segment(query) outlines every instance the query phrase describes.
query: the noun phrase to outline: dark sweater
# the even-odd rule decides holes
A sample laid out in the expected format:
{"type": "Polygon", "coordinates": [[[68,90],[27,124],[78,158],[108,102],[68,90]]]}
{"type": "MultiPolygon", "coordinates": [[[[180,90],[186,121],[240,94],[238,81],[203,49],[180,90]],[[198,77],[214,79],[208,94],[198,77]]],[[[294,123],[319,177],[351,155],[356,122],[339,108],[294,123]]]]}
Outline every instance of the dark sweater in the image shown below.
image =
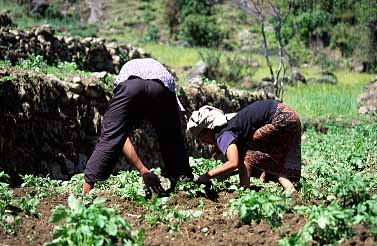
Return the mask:
{"type": "Polygon", "coordinates": [[[239,111],[235,117],[230,120],[227,124],[216,136],[216,140],[218,147],[224,155],[226,155],[226,151],[229,145],[235,142],[237,146],[242,148],[247,141],[250,140],[253,135],[257,129],[267,124],[271,123],[273,115],[276,111],[277,106],[278,102],[274,100],[264,100],[260,101],[257,101],[250,104],[239,111]]]}

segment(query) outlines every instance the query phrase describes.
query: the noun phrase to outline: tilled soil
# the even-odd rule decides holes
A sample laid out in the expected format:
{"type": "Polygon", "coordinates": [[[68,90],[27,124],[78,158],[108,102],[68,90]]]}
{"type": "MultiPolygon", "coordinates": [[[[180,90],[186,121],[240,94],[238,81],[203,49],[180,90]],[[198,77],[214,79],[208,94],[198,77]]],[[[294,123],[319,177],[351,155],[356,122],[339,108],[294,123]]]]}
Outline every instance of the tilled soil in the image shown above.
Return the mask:
{"type": "MultiPolygon", "coordinates": [[[[242,225],[239,221],[237,217],[232,218],[223,214],[229,210],[228,204],[230,200],[237,197],[237,194],[227,193],[219,193],[218,201],[213,201],[203,198],[189,198],[185,194],[181,193],[169,200],[169,206],[178,209],[189,209],[198,210],[197,206],[199,199],[203,200],[205,204],[203,208],[203,215],[188,221],[180,223],[180,230],[177,232],[169,232],[166,224],[159,224],[154,227],[140,221],[139,216],[148,212],[145,207],[137,205],[133,202],[120,199],[118,196],[107,193],[99,194],[107,198],[106,206],[110,207],[117,206],[122,216],[131,224],[134,229],[145,228],[145,241],[146,245],[204,245],[208,246],[217,245],[277,245],[279,239],[298,231],[305,223],[305,218],[289,213],[286,214],[281,226],[277,228],[272,228],[264,221],[257,225],[242,225]]],[[[45,242],[51,241],[54,224],[48,222],[52,209],[59,204],[67,205],[67,199],[69,194],[57,194],[41,200],[38,209],[43,215],[39,218],[22,214],[22,221],[17,230],[17,235],[13,236],[6,235],[3,231],[0,230],[0,246],[9,245],[21,246],[26,245],[41,245],[45,242]]],[[[363,226],[359,226],[355,227],[356,234],[352,238],[342,241],[340,245],[376,245],[376,243],[368,233],[368,229],[363,226]]],[[[14,189],[14,197],[18,198],[25,195],[31,191],[25,188],[14,189]]],[[[294,197],[297,204],[301,204],[298,198],[294,197]]]]}

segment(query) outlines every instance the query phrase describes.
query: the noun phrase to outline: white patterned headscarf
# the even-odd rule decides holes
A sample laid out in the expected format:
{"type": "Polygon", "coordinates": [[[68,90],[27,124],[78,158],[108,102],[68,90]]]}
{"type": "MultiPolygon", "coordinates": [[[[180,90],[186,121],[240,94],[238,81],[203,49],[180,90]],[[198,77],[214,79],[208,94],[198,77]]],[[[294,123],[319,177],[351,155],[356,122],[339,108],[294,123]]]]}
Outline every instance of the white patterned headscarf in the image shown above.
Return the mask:
{"type": "Polygon", "coordinates": [[[202,107],[198,110],[193,112],[187,123],[187,131],[188,131],[194,136],[199,136],[200,132],[204,129],[215,129],[216,127],[220,127],[226,125],[228,120],[236,115],[234,114],[236,113],[230,114],[226,114],[221,110],[211,106],[206,105],[202,107]]]}

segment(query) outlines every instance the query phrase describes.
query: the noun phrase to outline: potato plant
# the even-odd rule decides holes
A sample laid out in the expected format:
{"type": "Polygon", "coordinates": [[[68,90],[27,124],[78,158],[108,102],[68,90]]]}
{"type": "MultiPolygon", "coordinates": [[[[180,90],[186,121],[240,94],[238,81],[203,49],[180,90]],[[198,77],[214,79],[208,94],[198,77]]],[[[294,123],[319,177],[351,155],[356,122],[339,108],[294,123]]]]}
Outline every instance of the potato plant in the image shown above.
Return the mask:
{"type": "Polygon", "coordinates": [[[19,215],[22,211],[27,215],[38,217],[42,216],[37,210],[37,206],[39,203],[39,199],[36,197],[31,197],[29,196],[18,199],[13,199],[13,192],[9,188],[7,183],[9,176],[3,172],[0,172],[0,227],[2,227],[6,233],[12,235],[16,234],[16,226],[20,224],[22,220],[21,216],[19,215]]]}
{"type": "Polygon", "coordinates": [[[56,223],[65,219],[65,224],[54,227],[53,240],[45,244],[46,246],[51,245],[113,245],[120,242],[124,245],[143,245],[143,230],[137,231],[133,231],[128,222],[116,213],[115,209],[103,207],[103,205],[106,200],[105,198],[96,198],[87,208],[81,200],[76,198],[71,194],[68,199],[68,208],[63,205],[59,205],[54,209],[48,222],[56,223]]]}
{"type": "Polygon", "coordinates": [[[328,206],[322,204],[320,205],[300,206],[295,208],[299,214],[307,216],[307,222],[303,228],[299,232],[280,240],[279,245],[306,245],[313,240],[317,242],[321,245],[335,242],[342,238],[346,238],[352,234],[351,228],[353,215],[353,209],[344,209],[335,202],[328,206]]]}
{"type": "Polygon", "coordinates": [[[7,182],[9,178],[9,176],[3,172],[0,172],[0,227],[2,227],[6,233],[11,234],[15,234],[15,226],[20,223],[20,218],[17,216],[12,215],[11,210],[10,212],[9,207],[12,201],[12,197],[13,195],[11,191],[9,190],[7,182]]]}
{"type": "Polygon", "coordinates": [[[285,213],[289,208],[291,204],[291,200],[283,194],[275,194],[264,192],[255,192],[253,189],[249,192],[244,192],[240,198],[235,200],[231,204],[231,208],[230,213],[231,215],[237,212],[239,218],[241,223],[246,224],[254,223],[259,224],[262,219],[266,219],[269,224],[273,227],[280,226],[285,213]]]}
{"type": "Polygon", "coordinates": [[[193,218],[199,217],[204,213],[199,210],[186,210],[176,209],[168,205],[169,197],[157,198],[157,197],[149,201],[145,201],[141,204],[147,207],[147,212],[141,215],[139,218],[141,222],[146,221],[150,226],[155,226],[159,224],[167,224],[167,229],[170,231],[179,231],[179,226],[181,222],[190,220],[193,218]]]}

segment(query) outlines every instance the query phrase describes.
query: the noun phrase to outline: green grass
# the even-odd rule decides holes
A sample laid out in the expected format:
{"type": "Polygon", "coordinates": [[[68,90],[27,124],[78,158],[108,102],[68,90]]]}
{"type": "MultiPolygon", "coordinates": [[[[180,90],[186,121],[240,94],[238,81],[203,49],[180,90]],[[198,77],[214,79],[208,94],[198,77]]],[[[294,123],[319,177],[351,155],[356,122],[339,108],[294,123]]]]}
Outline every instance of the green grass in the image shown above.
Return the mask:
{"type": "MultiPolygon", "coordinates": [[[[288,86],[284,96],[284,100],[287,104],[292,106],[299,114],[303,118],[311,118],[331,116],[340,118],[353,119],[363,118],[358,113],[357,97],[359,96],[366,84],[370,82],[374,75],[357,73],[339,70],[335,72],[338,79],[338,85],[320,84],[300,84],[294,87],[288,86]]],[[[148,44],[142,47],[154,57],[174,69],[187,65],[194,66],[196,62],[200,60],[199,51],[205,51],[209,49],[201,48],[186,48],[155,44],[148,44]]],[[[259,81],[264,77],[269,76],[269,71],[263,56],[259,55],[251,55],[255,60],[259,62],[261,66],[253,76],[253,80],[259,81]]],[[[313,77],[318,77],[322,75],[319,67],[313,67],[300,69],[306,78],[313,77]]],[[[178,68],[177,74],[180,78],[180,83],[185,83],[184,77],[187,73],[182,73],[178,68]]],[[[240,54],[235,52],[224,52],[224,56],[235,56],[240,54]]],[[[272,58],[273,63],[276,69],[276,59],[272,58]]]]}
{"type": "Polygon", "coordinates": [[[144,46],[143,47],[146,51],[150,53],[157,59],[167,65],[173,68],[176,68],[187,65],[193,65],[200,60],[199,52],[208,49],[202,48],[187,48],[176,46],[170,46],[166,45],[149,43],[144,46]]]}
{"type": "MultiPolygon", "coordinates": [[[[345,71],[337,71],[336,75],[339,81],[337,85],[321,84],[315,84],[305,85],[301,84],[295,87],[287,87],[284,98],[286,103],[294,108],[302,118],[314,118],[322,116],[333,116],[351,119],[356,119],[361,117],[358,113],[357,100],[358,95],[362,92],[363,88],[371,81],[373,75],[369,74],[362,74],[345,71]]],[[[315,71],[306,71],[312,73],[315,71]]]]}
{"type": "Polygon", "coordinates": [[[42,17],[32,16],[27,13],[28,12],[27,7],[20,5],[8,0],[0,0],[0,10],[8,10],[12,21],[16,24],[17,28],[22,29],[27,29],[44,24],[48,24],[52,26],[59,32],[69,31],[72,35],[83,36],[95,36],[97,32],[97,26],[92,24],[87,24],[81,23],[79,19],[75,17],[64,17],[60,18],[46,17],[42,17]]]}

